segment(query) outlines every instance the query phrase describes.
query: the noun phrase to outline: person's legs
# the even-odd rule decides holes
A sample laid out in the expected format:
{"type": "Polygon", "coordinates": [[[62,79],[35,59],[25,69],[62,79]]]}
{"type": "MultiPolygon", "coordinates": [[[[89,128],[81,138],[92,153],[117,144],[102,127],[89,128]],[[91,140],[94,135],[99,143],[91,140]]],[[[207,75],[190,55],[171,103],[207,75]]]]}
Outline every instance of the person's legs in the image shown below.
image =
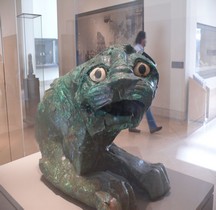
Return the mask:
{"type": "Polygon", "coordinates": [[[157,126],[154,118],[151,112],[150,107],[146,112],[146,116],[148,124],[150,130],[156,128],[157,126]]]}
{"type": "Polygon", "coordinates": [[[150,107],[146,112],[146,116],[150,132],[151,133],[157,132],[158,131],[162,129],[162,126],[160,126],[158,127],[156,123],[152,113],[151,112],[150,107]]]}
{"type": "MultiPolygon", "coordinates": [[[[146,117],[148,124],[150,133],[154,133],[162,129],[162,126],[157,126],[157,125],[154,118],[152,113],[151,112],[150,107],[146,112],[146,117]]],[[[140,130],[136,128],[129,128],[129,130],[128,128],[129,132],[141,133],[140,132],[140,130]]]]}

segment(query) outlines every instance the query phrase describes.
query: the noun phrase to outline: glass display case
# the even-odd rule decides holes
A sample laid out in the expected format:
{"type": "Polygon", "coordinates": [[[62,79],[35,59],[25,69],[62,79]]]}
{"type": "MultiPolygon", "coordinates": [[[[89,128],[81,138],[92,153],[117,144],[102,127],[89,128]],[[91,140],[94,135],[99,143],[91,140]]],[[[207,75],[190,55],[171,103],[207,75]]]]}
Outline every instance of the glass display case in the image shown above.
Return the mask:
{"type": "Polygon", "coordinates": [[[193,76],[193,80],[189,80],[189,106],[188,115],[190,120],[197,120],[203,122],[207,122],[215,118],[216,114],[216,55],[216,28],[214,25],[210,25],[199,23],[197,23],[196,28],[196,70],[193,76]],[[191,96],[199,94],[199,102],[191,96]]]}
{"type": "Polygon", "coordinates": [[[0,145],[0,165],[11,160],[11,155],[10,146],[9,135],[8,118],[8,114],[6,96],[5,74],[4,64],[3,45],[2,40],[2,36],[1,17],[0,19],[0,138],[2,141],[0,142],[4,142],[0,145]]]}
{"type": "MultiPolygon", "coordinates": [[[[18,32],[19,56],[20,72],[21,82],[23,109],[24,123],[30,124],[34,124],[34,119],[35,113],[37,109],[37,106],[44,92],[44,72],[43,65],[37,66],[36,61],[36,55],[38,56],[36,52],[36,48],[35,44],[37,39],[42,39],[42,16],[38,14],[32,14],[22,13],[17,16],[18,32]]],[[[43,52],[39,56],[43,57],[43,52]]]]}
{"type": "MultiPolygon", "coordinates": [[[[212,0],[207,0],[207,2],[199,1],[195,4],[180,0],[172,1],[154,1],[149,0],[121,1],[57,1],[56,6],[51,7],[50,1],[4,1],[8,4],[1,4],[0,11],[2,26],[2,42],[4,59],[0,61],[1,67],[1,90],[0,94],[1,122],[0,128],[6,131],[7,139],[11,139],[10,144],[15,148],[11,153],[13,157],[8,160],[12,160],[33,152],[33,146],[37,147],[34,135],[34,129],[33,118],[37,105],[44,93],[44,89],[48,88],[56,75],[55,67],[59,62],[60,70],[60,75],[66,74],[80,63],[90,58],[94,54],[115,43],[125,43],[133,45],[137,34],[140,30],[145,30],[147,37],[147,42],[145,50],[155,61],[160,74],[160,80],[155,98],[152,104],[152,112],[162,118],[183,121],[186,128],[186,122],[201,124],[199,118],[201,114],[204,123],[206,118],[214,119],[216,111],[216,86],[215,77],[209,77],[215,70],[216,61],[215,14],[212,10],[212,0]],[[202,97],[196,92],[196,88],[190,90],[189,79],[200,70],[199,78],[204,80],[200,87],[202,97]],[[197,110],[198,116],[190,120],[188,113],[189,109],[193,111],[197,110]],[[204,76],[209,78],[203,79],[204,72],[209,74],[204,76]],[[194,95],[188,92],[194,90],[194,95]],[[58,43],[59,51],[55,48],[58,43]],[[189,107],[192,100],[194,105],[189,107]],[[202,102],[196,101],[203,98],[202,102]],[[204,115],[202,110],[204,106],[204,115]]],[[[166,124],[162,126],[166,128],[166,124]]]]}
{"type": "Polygon", "coordinates": [[[199,75],[205,79],[211,78],[216,76],[216,27],[199,23],[197,24],[196,35],[196,70],[199,75]]]}

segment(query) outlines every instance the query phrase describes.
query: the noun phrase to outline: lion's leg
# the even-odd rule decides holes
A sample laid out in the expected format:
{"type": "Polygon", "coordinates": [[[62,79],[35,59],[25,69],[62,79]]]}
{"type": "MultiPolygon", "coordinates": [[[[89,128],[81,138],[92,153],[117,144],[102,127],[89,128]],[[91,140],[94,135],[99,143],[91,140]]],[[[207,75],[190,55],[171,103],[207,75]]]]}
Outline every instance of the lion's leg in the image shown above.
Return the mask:
{"type": "Polygon", "coordinates": [[[50,143],[53,145],[49,145],[49,148],[52,148],[52,153],[45,153],[40,161],[40,168],[46,179],[50,182],[56,187],[65,193],[78,200],[86,204],[99,210],[136,210],[136,205],[135,198],[133,190],[128,181],[121,177],[110,172],[96,172],[83,176],[78,175],[75,170],[71,162],[64,155],[60,146],[56,143],[50,143]]]}
{"type": "Polygon", "coordinates": [[[152,200],[157,199],[165,194],[169,191],[170,187],[169,179],[168,178],[165,167],[161,163],[153,164],[148,163],[128,153],[114,144],[112,144],[105,155],[104,162],[100,165],[106,165],[107,169],[112,171],[112,172],[124,177],[133,185],[140,187],[147,192],[152,200]]]}

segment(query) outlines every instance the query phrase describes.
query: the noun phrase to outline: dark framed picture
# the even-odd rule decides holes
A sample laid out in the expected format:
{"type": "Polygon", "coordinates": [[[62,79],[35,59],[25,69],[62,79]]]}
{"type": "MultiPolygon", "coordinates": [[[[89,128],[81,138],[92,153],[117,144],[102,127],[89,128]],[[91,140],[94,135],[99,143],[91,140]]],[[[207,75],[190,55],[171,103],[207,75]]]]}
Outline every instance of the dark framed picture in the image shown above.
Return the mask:
{"type": "Polygon", "coordinates": [[[131,2],[101,9],[79,14],[76,15],[76,33],[77,65],[78,65],[90,59],[108,47],[115,44],[129,44],[133,45],[137,34],[140,30],[144,30],[144,17],[143,0],[139,0],[131,2]]]}
{"type": "Polygon", "coordinates": [[[54,67],[58,66],[58,41],[57,39],[49,38],[36,38],[35,41],[35,50],[36,64],[36,68],[47,68],[54,67]]]}
{"type": "Polygon", "coordinates": [[[200,75],[201,76],[205,78],[211,77],[216,75],[216,69],[213,67],[216,66],[216,27],[199,23],[197,23],[196,34],[196,70],[200,75]]]}

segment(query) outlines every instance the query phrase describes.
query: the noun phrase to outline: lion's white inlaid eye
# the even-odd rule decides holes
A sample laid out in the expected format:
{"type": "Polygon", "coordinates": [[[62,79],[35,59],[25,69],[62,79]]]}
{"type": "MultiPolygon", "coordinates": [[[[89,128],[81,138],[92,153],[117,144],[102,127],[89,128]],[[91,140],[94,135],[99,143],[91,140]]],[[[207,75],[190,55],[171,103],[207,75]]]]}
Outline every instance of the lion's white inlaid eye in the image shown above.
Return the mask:
{"type": "Polygon", "coordinates": [[[134,74],[137,76],[141,77],[145,77],[150,73],[150,69],[149,65],[145,64],[147,63],[141,62],[139,62],[135,65],[134,70],[134,74]]]}
{"type": "Polygon", "coordinates": [[[106,79],[106,70],[104,68],[100,67],[97,67],[95,68],[91,71],[89,77],[90,75],[91,80],[95,82],[100,82],[106,79]]]}

